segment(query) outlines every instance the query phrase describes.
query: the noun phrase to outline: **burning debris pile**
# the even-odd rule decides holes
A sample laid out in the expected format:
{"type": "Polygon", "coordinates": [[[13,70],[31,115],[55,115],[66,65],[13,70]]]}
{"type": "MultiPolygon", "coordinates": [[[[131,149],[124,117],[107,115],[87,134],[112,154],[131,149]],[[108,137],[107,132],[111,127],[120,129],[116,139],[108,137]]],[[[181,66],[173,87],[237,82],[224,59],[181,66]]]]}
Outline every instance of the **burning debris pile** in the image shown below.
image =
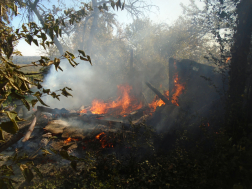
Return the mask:
{"type": "MultiPolygon", "coordinates": [[[[209,107],[217,103],[211,103],[218,96],[214,87],[206,85],[207,80],[199,76],[203,75],[206,78],[211,78],[218,88],[221,84],[221,76],[215,73],[212,67],[196,63],[188,60],[178,61],[170,59],[169,68],[169,90],[164,90],[162,93],[150,83],[146,81],[146,86],[156,95],[152,101],[148,103],[142,99],[140,95],[137,95],[133,89],[138,87],[127,84],[118,85],[117,97],[113,100],[105,100],[94,99],[91,105],[78,110],[54,109],[38,106],[34,119],[28,131],[24,137],[24,131],[13,136],[13,140],[8,141],[0,148],[0,152],[11,146],[17,142],[24,150],[28,150],[42,149],[39,145],[42,141],[48,141],[42,144],[48,150],[57,151],[66,150],[70,153],[81,156],[88,149],[94,149],[93,146],[99,149],[117,149],[125,144],[124,136],[132,132],[131,128],[135,125],[140,124],[144,121],[148,124],[158,129],[167,130],[177,124],[182,111],[188,111],[192,114],[199,110],[202,115],[211,109],[209,107]],[[202,108],[207,106],[206,110],[202,110],[202,108]],[[21,137],[24,143],[20,141],[21,137]]],[[[35,158],[37,154],[32,154],[30,158],[35,158]]]]}

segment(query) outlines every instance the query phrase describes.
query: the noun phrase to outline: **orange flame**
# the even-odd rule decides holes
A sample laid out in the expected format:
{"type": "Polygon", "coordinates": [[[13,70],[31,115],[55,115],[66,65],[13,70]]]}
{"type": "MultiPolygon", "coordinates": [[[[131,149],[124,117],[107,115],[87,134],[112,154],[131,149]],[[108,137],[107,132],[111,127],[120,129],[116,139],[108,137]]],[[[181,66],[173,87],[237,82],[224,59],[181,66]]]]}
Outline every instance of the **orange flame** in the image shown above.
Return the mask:
{"type": "Polygon", "coordinates": [[[117,115],[121,115],[123,116],[141,108],[142,108],[142,103],[137,101],[137,99],[133,97],[135,96],[130,96],[130,92],[132,89],[132,87],[126,84],[127,85],[120,85],[118,86],[119,96],[116,100],[108,103],[106,103],[102,100],[100,100],[96,99],[92,101],[92,106],[90,109],[91,113],[94,114],[107,114],[110,109],[114,109],[116,110],[115,114],[117,115]]]}
{"type": "MultiPolygon", "coordinates": [[[[157,95],[154,97],[154,99],[150,105],[149,103],[149,106],[152,112],[155,112],[156,108],[161,106],[165,104],[166,103],[162,101],[164,100],[159,99],[157,95]]],[[[169,90],[165,91],[164,95],[169,101],[169,91],[167,91],[169,90]]]]}
{"type": "Polygon", "coordinates": [[[72,138],[71,140],[71,137],[67,138],[64,142],[64,144],[66,144],[70,142],[71,142],[72,138]]]}
{"type": "Polygon", "coordinates": [[[68,144],[69,142],[74,141],[72,140],[78,141],[78,139],[75,139],[70,137],[68,138],[64,141],[64,144],[68,144]]]}
{"type": "Polygon", "coordinates": [[[172,104],[177,105],[175,106],[179,106],[178,101],[178,96],[180,96],[185,88],[185,87],[184,85],[179,83],[178,73],[177,72],[174,76],[174,86],[175,84],[173,91],[175,91],[173,95],[172,94],[172,98],[171,100],[172,104]]]}
{"type": "Polygon", "coordinates": [[[95,138],[99,140],[101,136],[101,135],[105,135],[105,133],[103,132],[97,135],[96,136],[95,138]]]}
{"type": "Polygon", "coordinates": [[[231,59],[231,57],[229,57],[226,59],[226,63],[228,63],[231,59]]]}
{"type": "Polygon", "coordinates": [[[83,109],[79,112],[83,114],[87,113],[87,110],[86,109],[83,109]]]}

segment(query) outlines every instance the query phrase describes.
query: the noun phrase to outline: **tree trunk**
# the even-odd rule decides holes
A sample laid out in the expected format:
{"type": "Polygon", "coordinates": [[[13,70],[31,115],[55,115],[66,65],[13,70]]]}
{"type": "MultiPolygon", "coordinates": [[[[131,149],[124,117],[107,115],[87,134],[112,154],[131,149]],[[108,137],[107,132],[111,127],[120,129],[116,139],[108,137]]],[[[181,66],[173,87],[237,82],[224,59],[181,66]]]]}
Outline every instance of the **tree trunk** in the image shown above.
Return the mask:
{"type": "Polygon", "coordinates": [[[247,59],[250,49],[251,42],[252,22],[252,4],[251,0],[241,0],[237,7],[236,14],[237,12],[237,17],[236,24],[237,24],[235,33],[233,37],[234,41],[231,51],[232,57],[230,67],[229,76],[230,74],[227,106],[226,105],[227,110],[226,115],[227,124],[235,133],[235,127],[238,128],[242,124],[246,122],[244,115],[246,114],[246,107],[243,106],[244,98],[244,92],[246,87],[246,83],[248,78],[248,74],[246,72],[248,67],[248,63],[247,59]]]}
{"type": "Polygon", "coordinates": [[[89,38],[87,43],[88,47],[88,51],[89,55],[93,56],[92,55],[92,47],[93,39],[96,33],[98,23],[97,25],[97,23],[99,15],[99,10],[97,6],[97,0],[92,0],[92,6],[94,10],[93,17],[93,19],[92,26],[91,26],[89,38]]]}

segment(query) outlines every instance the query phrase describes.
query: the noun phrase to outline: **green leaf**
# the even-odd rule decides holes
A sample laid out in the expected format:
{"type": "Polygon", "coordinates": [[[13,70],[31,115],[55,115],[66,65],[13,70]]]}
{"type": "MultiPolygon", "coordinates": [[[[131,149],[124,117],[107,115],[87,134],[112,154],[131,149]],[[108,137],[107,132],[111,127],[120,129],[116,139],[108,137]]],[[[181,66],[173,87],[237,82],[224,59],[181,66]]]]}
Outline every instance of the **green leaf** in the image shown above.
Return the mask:
{"type": "Polygon", "coordinates": [[[39,31],[40,30],[35,29],[34,33],[32,34],[37,35],[39,31]]]}
{"type": "Polygon", "coordinates": [[[67,92],[66,88],[63,88],[61,91],[63,92],[61,94],[67,97],[69,96],[73,96],[68,92],[67,92]]]}
{"type": "Polygon", "coordinates": [[[62,21],[62,25],[65,27],[64,19],[60,20],[62,21]]]}
{"type": "Polygon", "coordinates": [[[56,69],[60,68],[58,69],[62,70],[59,65],[60,63],[60,59],[56,58],[54,59],[54,63],[56,71],[59,71],[56,69]]]}
{"type": "Polygon", "coordinates": [[[76,59],[75,58],[74,54],[73,54],[68,51],[66,51],[71,57],[72,59],[76,59]]]}
{"type": "Polygon", "coordinates": [[[41,59],[45,59],[43,60],[49,61],[50,59],[50,58],[43,56],[41,56],[41,59]]]}
{"type": "Polygon", "coordinates": [[[80,63],[78,63],[72,59],[72,63],[73,61],[76,66],[80,63]]]}
{"type": "Polygon", "coordinates": [[[50,94],[53,98],[57,98],[60,102],[59,96],[61,95],[58,95],[54,92],[50,94]]]}
{"type": "Polygon", "coordinates": [[[30,106],[26,99],[21,99],[21,100],[25,106],[28,110],[29,111],[30,110],[30,106]]]}
{"type": "Polygon", "coordinates": [[[19,90],[19,89],[13,82],[9,81],[9,83],[15,90],[19,90]]]}
{"type": "Polygon", "coordinates": [[[21,118],[18,116],[14,119],[18,122],[19,121],[25,121],[25,119],[21,118]]]}
{"type": "Polygon", "coordinates": [[[111,6],[114,10],[115,4],[113,0],[112,0],[111,2],[111,6]]]}
{"type": "Polygon", "coordinates": [[[64,70],[59,66],[58,68],[62,71],[64,70]]]}
{"type": "Polygon", "coordinates": [[[37,96],[37,98],[42,105],[49,107],[48,105],[43,102],[39,96],[37,96]]]}
{"type": "Polygon", "coordinates": [[[81,56],[80,55],[80,59],[86,61],[88,61],[88,59],[81,56]]]}
{"type": "Polygon", "coordinates": [[[23,81],[20,87],[21,90],[25,91],[29,90],[29,88],[27,84],[25,84],[27,83],[23,81]]]}
{"type": "Polygon", "coordinates": [[[87,55],[87,58],[91,65],[92,65],[91,59],[89,55],[87,55]]]}
{"type": "Polygon", "coordinates": [[[43,88],[42,87],[42,86],[39,82],[37,85],[38,90],[39,89],[43,88]]]}
{"type": "Polygon", "coordinates": [[[39,60],[40,65],[45,66],[46,66],[45,61],[42,59],[39,60]]]}
{"type": "Polygon", "coordinates": [[[14,111],[9,111],[5,112],[9,118],[11,120],[20,121],[24,121],[24,119],[19,118],[16,112],[14,111]]]}
{"type": "Polygon", "coordinates": [[[34,100],[31,100],[32,107],[36,106],[34,105],[39,101],[36,99],[32,99],[34,100]]]}
{"type": "Polygon", "coordinates": [[[72,63],[71,59],[69,58],[67,58],[67,59],[72,66],[75,67],[76,65],[72,63]]]}
{"type": "Polygon", "coordinates": [[[72,91],[72,89],[68,87],[64,87],[67,89],[72,91]]]}
{"type": "Polygon", "coordinates": [[[8,111],[6,112],[5,112],[10,120],[15,120],[17,116],[17,113],[13,111],[8,111]]]}
{"type": "Polygon", "coordinates": [[[49,96],[50,89],[44,89],[43,87],[43,93],[47,93],[49,96]]]}
{"type": "Polygon", "coordinates": [[[46,41],[47,37],[44,33],[41,33],[41,37],[43,41],[46,41]]]}
{"type": "Polygon", "coordinates": [[[12,98],[19,99],[20,100],[26,98],[24,96],[19,94],[15,92],[11,92],[13,93],[10,93],[10,95],[12,98]]]}
{"type": "Polygon", "coordinates": [[[52,60],[48,62],[47,65],[48,66],[52,65],[53,63],[54,65],[54,60],[53,62],[52,60]]]}
{"type": "Polygon", "coordinates": [[[33,173],[32,172],[28,167],[27,165],[23,164],[22,165],[21,163],[20,168],[24,177],[27,182],[30,182],[34,177],[33,173]]]}
{"type": "Polygon", "coordinates": [[[19,129],[19,128],[15,120],[12,120],[7,122],[3,122],[0,124],[0,128],[8,133],[15,134],[16,134],[16,133],[19,129]]]}
{"type": "Polygon", "coordinates": [[[37,39],[33,39],[33,43],[37,45],[38,46],[39,46],[38,43],[37,39]]]}
{"type": "Polygon", "coordinates": [[[23,23],[22,28],[24,32],[28,32],[28,31],[25,25],[23,23]]]}
{"type": "Polygon", "coordinates": [[[42,82],[44,81],[40,79],[34,78],[34,81],[41,82],[42,82]]]}
{"type": "Polygon", "coordinates": [[[41,94],[38,90],[34,95],[33,93],[33,96],[38,97],[38,96],[41,97],[42,96],[42,92],[41,94]]]}
{"type": "Polygon", "coordinates": [[[31,45],[32,40],[33,42],[33,37],[29,34],[27,34],[26,37],[25,41],[30,45],[31,45]]]}
{"type": "Polygon", "coordinates": [[[86,57],[85,52],[82,50],[78,50],[79,53],[83,55],[82,56],[86,57]]]}

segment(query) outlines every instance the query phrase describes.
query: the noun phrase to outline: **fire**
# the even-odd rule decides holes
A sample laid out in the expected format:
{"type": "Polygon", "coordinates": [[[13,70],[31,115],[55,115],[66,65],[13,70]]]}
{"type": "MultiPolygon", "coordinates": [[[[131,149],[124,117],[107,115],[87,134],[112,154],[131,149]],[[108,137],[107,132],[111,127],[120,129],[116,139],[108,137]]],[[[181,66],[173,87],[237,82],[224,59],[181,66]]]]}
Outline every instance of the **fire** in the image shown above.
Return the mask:
{"type": "Polygon", "coordinates": [[[101,136],[101,135],[105,135],[105,133],[103,132],[97,135],[96,136],[95,138],[99,140],[101,136]]]}
{"type": "Polygon", "coordinates": [[[87,110],[86,109],[83,109],[79,112],[83,114],[87,113],[87,110]]]}
{"type": "Polygon", "coordinates": [[[231,57],[229,57],[226,59],[226,63],[228,63],[231,59],[231,57]]]}
{"type": "Polygon", "coordinates": [[[73,140],[78,141],[78,139],[75,139],[70,137],[68,138],[64,141],[64,144],[67,144],[73,140]]]}
{"type": "Polygon", "coordinates": [[[104,132],[99,133],[98,136],[97,134],[95,138],[101,142],[101,144],[102,148],[107,148],[105,147],[113,148],[113,144],[112,143],[108,143],[106,140],[106,136],[104,132]]]}
{"type": "MultiPolygon", "coordinates": [[[[155,112],[156,108],[161,106],[165,104],[166,103],[162,101],[164,100],[159,99],[157,95],[156,95],[154,99],[150,105],[149,103],[149,106],[152,112],[155,112]]],[[[169,90],[165,91],[164,95],[169,101],[169,91],[167,91],[169,90]]]]}
{"type": "Polygon", "coordinates": [[[70,142],[71,142],[71,137],[67,138],[64,142],[64,144],[66,144],[70,142]]]}
{"type": "Polygon", "coordinates": [[[125,115],[130,113],[131,112],[139,109],[142,108],[142,103],[137,101],[137,99],[133,97],[135,96],[130,95],[130,91],[132,90],[132,87],[126,84],[127,85],[119,85],[118,87],[118,91],[120,95],[118,97],[115,101],[110,102],[106,103],[102,100],[94,99],[92,102],[92,106],[90,109],[90,110],[92,114],[104,114],[109,113],[109,111],[114,109],[116,115],[120,115],[125,116],[125,115]]]}
{"type": "Polygon", "coordinates": [[[175,91],[173,95],[172,94],[172,98],[171,100],[172,104],[177,105],[175,106],[179,106],[178,101],[178,96],[180,96],[185,88],[185,86],[183,84],[179,83],[178,73],[177,72],[174,76],[174,86],[175,84],[173,91],[175,91]]]}

